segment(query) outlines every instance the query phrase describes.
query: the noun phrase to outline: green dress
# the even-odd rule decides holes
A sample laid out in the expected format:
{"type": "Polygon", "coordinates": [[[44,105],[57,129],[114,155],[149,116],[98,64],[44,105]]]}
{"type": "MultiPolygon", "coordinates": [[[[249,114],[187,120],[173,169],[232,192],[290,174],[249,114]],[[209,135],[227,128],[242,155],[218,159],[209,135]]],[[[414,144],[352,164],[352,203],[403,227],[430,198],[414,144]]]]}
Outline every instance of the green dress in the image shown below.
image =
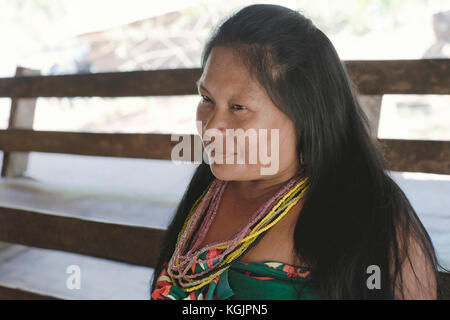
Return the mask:
{"type": "MultiPolygon", "coordinates": [[[[151,296],[155,300],[266,300],[288,300],[299,299],[303,300],[320,299],[320,296],[314,283],[312,275],[309,269],[305,267],[298,267],[276,262],[269,261],[261,262],[252,262],[248,263],[236,261],[209,284],[197,290],[190,292],[186,292],[180,287],[176,285],[175,281],[170,278],[166,270],[167,264],[159,276],[156,282],[156,287],[151,296]]],[[[208,269],[208,265],[204,263],[195,265],[196,271],[208,269]]],[[[218,254],[219,253],[211,250],[207,252],[203,258],[218,254]]]]}
{"type": "Polygon", "coordinates": [[[295,267],[290,265],[277,262],[266,261],[264,262],[253,262],[249,263],[235,262],[228,270],[228,281],[233,293],[232,300],[288,300],[299,299],[303,300],[320,299],[317,289],[314,285],[311,273],[309,269],[304,267],[295,267]]]}

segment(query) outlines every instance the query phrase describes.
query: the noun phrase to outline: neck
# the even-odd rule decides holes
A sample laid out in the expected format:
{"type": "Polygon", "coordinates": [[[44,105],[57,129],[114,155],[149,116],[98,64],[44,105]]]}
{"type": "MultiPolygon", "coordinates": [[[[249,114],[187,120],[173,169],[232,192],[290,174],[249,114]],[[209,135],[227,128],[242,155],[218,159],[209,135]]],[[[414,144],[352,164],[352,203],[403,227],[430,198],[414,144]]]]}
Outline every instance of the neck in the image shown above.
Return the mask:
{"type": "Polygon", "coordinates": [[[235,199],[241,202],[249,202],[256,203],[264,200],[272,196],[290,179],[297,173],[297,168],[293,169],[287,170],[276,175],[264,177],[260,179],[244,181],[230,181],[229,184],[230,191],[233,195],[235,199]]]}

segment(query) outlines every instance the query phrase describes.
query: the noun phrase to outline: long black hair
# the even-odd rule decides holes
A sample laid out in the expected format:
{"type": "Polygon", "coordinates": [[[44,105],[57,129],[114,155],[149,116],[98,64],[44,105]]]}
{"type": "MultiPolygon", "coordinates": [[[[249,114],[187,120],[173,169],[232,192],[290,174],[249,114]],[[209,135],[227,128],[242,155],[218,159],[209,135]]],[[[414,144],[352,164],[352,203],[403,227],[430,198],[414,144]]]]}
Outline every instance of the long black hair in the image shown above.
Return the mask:
{"type": "MultiPolygon", "coordinates": [[[[357,100],[355,87],[348,77],[345,67],[328,37],[307,18],[298,12],[279,5],[257,4],[242,8],[225,19],[214,29],[203,50],[201,63],[202,71],[213,47],[225,46],[235,49],[252,76],[262,85],[275,105],[292,119],[297,129],[299,158],[309,177],[309,187],[295,228],[294,239],[296,254],[311,267],[321,295],[327,299],[394,299],[396,285],[402,293],[401,268],[408,257],[410,238],[416,239],[433,269],[430,274],[438,283],[437,270],[438,264],[431,240],[406,196],[390,176],[376,138],[370,135],[369,123],[357,100]],[[381,289],[369,290],[366,282],[368,277],[367,268],[372,265],[378,266],[381,271],[381,289]]],[[[176,238],[193,203],[214,178],[209,166],[202,161],[195,172],[165,236],[152,281],[152,291],[165,262],[169,260],[175,248],[176,238]]]]}

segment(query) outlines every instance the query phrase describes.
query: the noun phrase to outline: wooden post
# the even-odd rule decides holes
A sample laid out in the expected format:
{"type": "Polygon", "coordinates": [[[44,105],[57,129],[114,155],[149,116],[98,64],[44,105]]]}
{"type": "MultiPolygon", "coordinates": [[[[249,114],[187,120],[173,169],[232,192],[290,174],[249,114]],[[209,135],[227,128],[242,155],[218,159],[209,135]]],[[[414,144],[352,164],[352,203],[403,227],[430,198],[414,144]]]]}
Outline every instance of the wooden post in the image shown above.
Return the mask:
{"type": "MultiPolygon", "coordinates": [[[[34,118],[37,98],[21,98],[17,99],[12,99],[9,121],[8,125],[8,129],[32,129],[34,118]]],[[[27,152],[3,152],[3,163],[1,173],[1,177],[18,177],[23,176],[27,168],[29,153],[27,152]]],[[[21,67],[17,67],[16,72],[16,77],[35,75],[40,75],[40,71],[21,67]]]]}
{"type": "Polygon", "coordinates": [[[375,138],[377,138],[378,134],[379,123],[380,113],[382,101],[382,95],[358,95],[358,100],[369,121],[371,131],[371,135],[375,138]]]}

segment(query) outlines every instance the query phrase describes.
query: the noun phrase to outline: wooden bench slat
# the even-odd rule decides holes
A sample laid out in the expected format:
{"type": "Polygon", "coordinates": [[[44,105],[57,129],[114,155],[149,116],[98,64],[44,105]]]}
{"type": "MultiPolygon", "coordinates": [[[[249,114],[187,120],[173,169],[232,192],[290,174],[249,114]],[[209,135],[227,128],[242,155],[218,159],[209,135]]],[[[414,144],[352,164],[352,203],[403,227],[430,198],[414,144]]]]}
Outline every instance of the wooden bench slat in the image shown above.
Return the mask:
{"type": "MultiPolygon", "coordinates": [[[[89,133],[45,131],[39,131],[14,129],[15,130],[0,130],[0,150],[11,151],[60,153],[93,156],[125,157],[134,158],[157,159],[170,160],[172,149],[179,141],[171,141],[171,134],[165,134],[89,133]]],[[[446,141],[414,140],[382,139],[377,139],[380,143],[385,156],[390,166],[390,170],[397,171],[422,172],[442,174],[450,174],[450,142],[446,141]]],[[[194,139],[198,139],[198,135],[182,135],[190,138],[193,146],[194,139]]]]}
{"type": "MultiPolygon", "coordinates": [[[[170,160],[171,150],[179,141],[171,141],[171,134],[145,134],[123,133],[96,133],[74,132],[40,131],[14,129],[12,130],[0,130],[0,150],[7,151],[29,151],[97,156],[120,157],[170,160]]],[[[192,140],[192,135],[182,135],[189,136],[192,140]]]]}
{"type": "Polygon", "coordinates": [[[43,294],[30,291],[23,290],[19,288],[12,288],[0,285],[0,300],[61,300],[57,297],[55,297],[43,294]]]}
{"type": "Polygon", "coordinates": [[[161,240],[165,230],[145,227],[125,225],[76,218],[14,208],[0,207],[0,241],[47,249],[60,250],[139,265],[152,267],[157,261],[161,240]]]}
{"type": "Polygon", "coordinates": [[[378,139],[382,149],[382,151],[389,165],[389,169],[393,171],[398,171],[419,172],[441,174],[450,174],[450,141],[415,140],[387,139],[378,139]]]}
{"type": "MultiPolygon", "coordinates": [[[[197,93],[195,82],[201,75],[201,68],[188,68],[184,69],[174,69],[139,71],[63,75],[34,77],[28,76],[9,78],[0,78],[0,97],[22,98],[31,97],[92,97],[161,96],[188,95],[197,93]]],[[[383,94],[450,94],[450,59],[420,59],[418,60],[378,60],[356,61],[344,61],[350,77],[355,84],[360,94],[374,95],[383,94]]]]}
{"type": "Polygon", "coordinates": [[[361,61],[347,61],[346,66],[350,77],[357,87],[361,94],[373,95],[382,94],[450,94],[450,78],[448,75],[450,72],[450,59],[421,59],[419,60],[395,60],[361,61]]]}
{"type": "Polygon", "coordinates": [[[196,68],[190,69],[174,69],[142,71],[95,73],[77,74],[35,77],[31,76],[26,77],[0,78],[0,97],[12,97],[16,98],[39,97],[92,97],[96,96],[103,97],[151,96],[164,96],[187,95],[196,93],[195,86],[195,81],[200,77],[201,73],[200,69],[196,68]]]}

